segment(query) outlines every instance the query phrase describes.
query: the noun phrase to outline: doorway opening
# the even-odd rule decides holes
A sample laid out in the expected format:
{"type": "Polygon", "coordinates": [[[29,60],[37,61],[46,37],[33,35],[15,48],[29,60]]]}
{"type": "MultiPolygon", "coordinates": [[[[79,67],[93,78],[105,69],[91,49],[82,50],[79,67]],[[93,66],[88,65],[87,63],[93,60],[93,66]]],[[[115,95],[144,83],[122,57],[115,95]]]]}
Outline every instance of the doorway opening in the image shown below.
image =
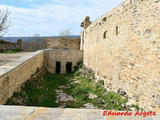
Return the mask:
{"type": "Polygon", "coordinates": [[[59,74],[61,73],[61,62],[57,61],[56,64],[56,73],[59,74]]]}
{"type": "Polygon", "coordinates": [[[72,71],[72,62],[67,62],[66,67],[66,73],[71,73],[72,71]]]}

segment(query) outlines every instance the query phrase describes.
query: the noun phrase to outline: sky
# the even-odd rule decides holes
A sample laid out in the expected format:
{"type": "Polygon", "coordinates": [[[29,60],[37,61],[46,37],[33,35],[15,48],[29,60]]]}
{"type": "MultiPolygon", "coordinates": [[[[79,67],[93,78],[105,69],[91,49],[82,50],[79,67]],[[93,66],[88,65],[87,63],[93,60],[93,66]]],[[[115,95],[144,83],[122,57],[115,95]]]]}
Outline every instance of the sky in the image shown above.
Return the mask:
{"type": "Polygon", "coordinates": [[[38,34],[41,36],[55,36],[59,35],[60,31],[67,30],[65,29],[70,29],[72,34],[75,35],[80,35],[82,28],[80,27],[80,23],[84,20],[85,16],[90,16],[92,21],[96,20],[98,18],[114,8],[123,2],[125,0],[0,0],[0,9],[8,9],[11,13],[9,20],[11,24],[7,34],[4,36],[35,36],[33,35],[38,34]]]}

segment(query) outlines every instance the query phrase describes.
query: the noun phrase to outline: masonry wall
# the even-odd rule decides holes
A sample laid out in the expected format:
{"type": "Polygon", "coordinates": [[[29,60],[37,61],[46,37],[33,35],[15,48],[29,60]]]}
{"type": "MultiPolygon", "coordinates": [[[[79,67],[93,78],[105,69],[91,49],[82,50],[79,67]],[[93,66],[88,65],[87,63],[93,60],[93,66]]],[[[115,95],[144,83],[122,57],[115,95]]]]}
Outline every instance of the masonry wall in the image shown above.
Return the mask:
{"type": "Polygon", "coordinates": [[[83,57],[81,56],[83,55],[82,51],[78,50],[46,50],[45,53],[45,65],[47,66],[47,70],[52,73],[55,73],[56,71],[56,62],[61,62],[61,74],[62,74],[66,73],[66,63],[68,62],[72,62],[72,71],[74,71],[74,66],[75,66],[78,64],[76,63],[82,61],[83,57]]]}
{"type": "Polygon", "coordinates": [[[68,49],[79,50],[80,48],[80,38],[48,38],[47,40],[46,38],[47,44],[47,48],[50,49],[68,49]]]}
{"type": "Polygon", "coordinates": [[[10,37],[7,39],[7,38],[4,40],[8,40],[8,41],[5,41],[3,40],[4,38],[0,38],[1,39],[2,39],[1,41],[0,39],[0,52],[4,52],[5,49],[5,51],[8,50],[16,50],[18,49],[23,51],[27,51],[34,52],[38,50],[42,50],[47,48],[46,41],[47,38],[43,37],[22,37],[22,39],[19,37],[17,37],[17,42],[14,42],[14,41],[16,39],[9,39],[10,37]],[[24,41],[22,40],[23,38],[24,40],[24,41]],[[10,40],[11,40],[10,42],[9,40],[10,40]],[[13,41],[12,43],[11,41],[13,41]]]}
{"type": "Polygon", "coordinates": [[[43,66],[44,56],[44,51],[38,51],[28,56],[24,57],[17,60],[13,62],[11,62],[2,66],[0,66],[0,104],[4,104],[7,100],[7,99],[11,97],[16,90],[17,92],[17,90],[21,85],[23,83],[30,78],[32,74],[34,74],[37,70],[37,68],[41,68],[43,66]]]}
{"type": "Polygon", "coordinates": [[[84,51],[84,63],[88,68],[92,68],[96,73],[98,79],[104,79],[106,89],[116,92],[121,89],[127,92],[131,103],[137,104],[141,107],[146,110],[151,110],[160,111],[160,1],[156,0],[127,0],[119,6],[95,21],[86,29],[82,32],[84,37],[82,38],[83,42],[82,47],[84,51]]]}
{"type": "Polygon", "coordinates": [[[20,42],[21,43],[17,42],[18,43],[5,41],[0,40],[0,52],[4,52],[6,50],[12,50],[21,49],[22,47],[22,43],[20,42]]]}

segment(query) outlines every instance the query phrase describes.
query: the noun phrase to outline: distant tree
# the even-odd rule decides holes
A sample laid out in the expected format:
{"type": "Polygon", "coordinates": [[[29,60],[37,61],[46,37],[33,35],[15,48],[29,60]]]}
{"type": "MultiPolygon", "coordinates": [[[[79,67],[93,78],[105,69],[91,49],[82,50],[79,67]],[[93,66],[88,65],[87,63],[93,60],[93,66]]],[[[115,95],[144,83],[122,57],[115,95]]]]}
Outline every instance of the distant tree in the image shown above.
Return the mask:
{"type": "MultiPolygon", "coordinates": [[[[10,24],[9,25],[9,21],[10,11],[9,13],[8,9],[4,10],[0,9],[0,37],[1,37],[6,33],[8,29],[10,24]]],[[[6,42],[5,41],[1,44],[3,44],[3,50],[5,54],[6,48],[6,42]]]]}
{"type": "Polygon", "coordinates": [[[71,35],[72,33],[71,34],[71,29],[69,27],[68,29],[62,30],[59,32],[59,36],[63,37],[67,37],[71,35]]]}
{"type": "Polygon", "coordinates": [[[38,50],[40,46],[39,42],[40,44],[40,34],[35,33],[34,36],[34,40],[32,41],[33,43],[33,48],[34,50],[38,50]]]}
{"type": "Polygon", "coordinates": [[[8,9],[4,10],[0,10],[0,36],[3,36],[7,31],[10,25],[9,21],[10,11],[9,13],[8,9]]]}

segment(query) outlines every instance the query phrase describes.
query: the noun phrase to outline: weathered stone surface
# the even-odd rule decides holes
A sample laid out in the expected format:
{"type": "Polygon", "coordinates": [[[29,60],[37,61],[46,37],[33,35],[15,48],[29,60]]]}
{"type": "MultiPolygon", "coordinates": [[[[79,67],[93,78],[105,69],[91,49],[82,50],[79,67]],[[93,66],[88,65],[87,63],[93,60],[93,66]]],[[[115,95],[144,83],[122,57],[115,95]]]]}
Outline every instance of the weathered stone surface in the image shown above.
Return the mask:
{"type": "Polygon", "coordinates": [[[158,96],[160,92],[160,86],[159,82],[160,78],[160,60],[159,62],[160,51],[159,46],[160,48],[160,18],[159,14],[160,8],[160,2],[151,0],[125,0],[121,5],[99,18],[86,28],[83,29],[81,36],[81,50],[83,50],[84,65],[88,68],[91,68],[95,71],[97,79],[101,80],[103,76],[106,76],[104,83],[107,90],[113,91],[117,92],[119,88],[122,88],[132,100],[132,103],[137,104],[146,110],[153,110],[151,106],[157,106],[153,109],[160,112],[159,102],[155,97],[154,100],[152,96],[158,96]]]}
{"type": "Polygon", "coordinates": [[[74,66],[78,65],[77,64],[77,62],[79,62],[83,60],[83,52],[79,50],[55,50],[49,49],[51,50],[46,50],[45,53],[45,58],[47,70],[52,73],[55,73],[56,71],[56,63],[57,61],[61,62],[61,74],[67,73],[66,72],[66,66],[67,62],[72,62],[72,71],[74,71],[74,66]]]}
{"type": "Polygon", "coordinates": [[[5,64],[0,66],[0,104],[4,104],[7,100],[9,98],[13,95],[13,93],[17,91],[24,82],[30,78],[32,74],[34,74],[37,70],[37,69],[42,67],[43,66],[44,58],[44,51],[42,50],[43,51],[38,51],[33,53],[27,54],[27,56],[20,57],[20,58],[13,61],[12,60],[9,62],[5,64]]]}
{"type": "Polygon", "coordinates": [[[81,108],[90,109],[96,109],[98,108],[93,105],[94,104],[89,103],[87,103],[82,106],[85,106],[81,108]]]}
{"type": "MultiPolygon", "coordinates": [[[[64,90],[56,90],[57,97],[55,98],[57,98],[56,103],[60,104],[59,108],[65,108],[66,106],[67,101],[68,102],[73,102],[77,100],[75,99],[70,95],[67,95],[67,94],[62,91],[64,90]]],[[[59,88],[64,88],[64,86],[60,86],[59,88]]]]}
{"type": "Polygon", "coordinates": [[[118,93],[122,96],[126,96],[127,94],[124,90],[120,89],[118,89],[118,93]]]}
{"type": "Polygon", "coordinates": [[[103,110],[84,109],[72,109],[54,108],[50,108],[32,107],[8,106],[0,106],[0,119],[3,120],[114,120],[150,120],[154,119],[155,120],[159,120],[160,117],[158,112],[155,117],[142,117],[128,116],[103,116],[103,110]]]}
{"type": "MultiPolygon", "coordinates": [[[[2,40],[0,41],[0,53],[2,51],[4,52],[4,50],[17,50],[17,49],[21,49],[22,48],[22,40],[17,40],[17,42],[3,41],[2,40]]],[[[2,38],[1,38],[2,39],[2,38]]]]}
{"type": "Polygon", "coordinates": [[[15,61],[17,59],[21,58],[25,56],[29,56],[28,55],[32,53],[30,52],[17,52],[19,53],[11,54],[0,54],[0,66],[1,66],[5,64],[10,64],[8,65],[13,66],[14,65],[13,61],[15,61]],[[9,63],[12,62],[12,64],[9,63]]]}
{"type": "Polygon", "coordinates": [[[46,38],[47,44],[47,48],[50,49],[65,49],[76,50],[80,50],[80,38],[48,38],[47,40],[46,38]]]}
{"type": "Polygon", "coordinates": [[[89,92],[89,97],[90,99],[94,99],[98,97],[97,95],[90,93],[89,92]]]}

